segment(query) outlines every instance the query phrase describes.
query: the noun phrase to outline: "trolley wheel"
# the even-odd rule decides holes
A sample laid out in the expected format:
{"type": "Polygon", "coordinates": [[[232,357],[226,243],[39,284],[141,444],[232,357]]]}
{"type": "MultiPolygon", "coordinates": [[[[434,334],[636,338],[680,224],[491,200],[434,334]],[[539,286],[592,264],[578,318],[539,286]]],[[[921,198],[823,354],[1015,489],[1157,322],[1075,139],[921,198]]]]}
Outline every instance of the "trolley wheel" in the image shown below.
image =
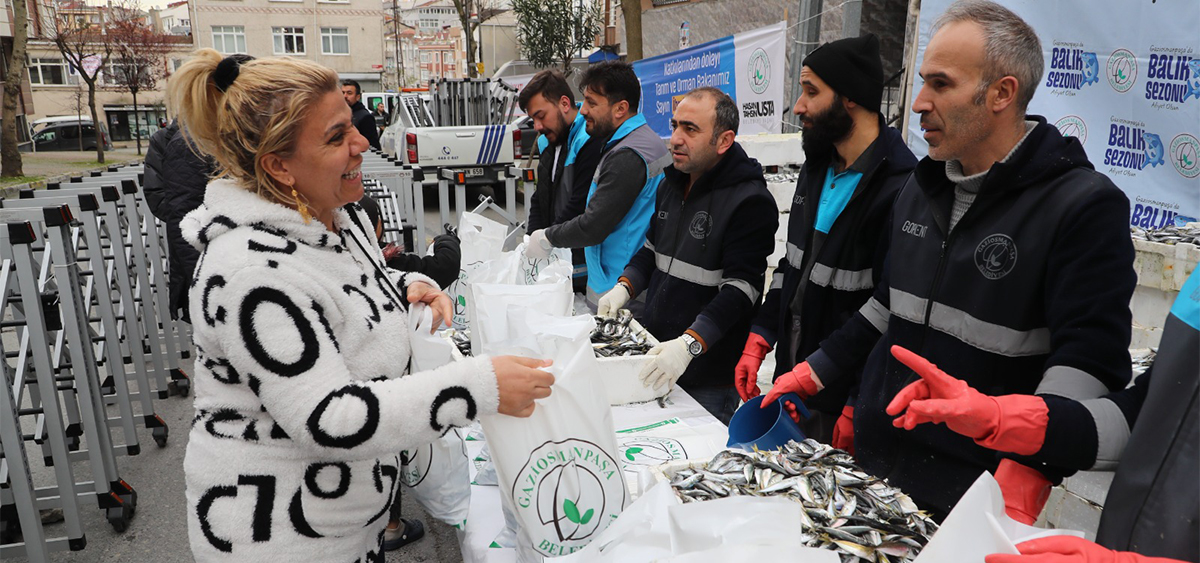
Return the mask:
{"type": "Polygon", "coordinates": [[[79,451],[81,444],[81,439],[77,436],[66,436],[66,444],[69,451],[79,451]]]}
{"type": "Polygon", "coordinates": [[[126,531],[133,516],[133,511],[128,507],[123,505],[121,506],[113,507],[106,509],[106,518],[116,532],[121,533],[126,531]]]}
{"type": "Polygon", "coordinates": [[[171,396],[175,396],[180,394],[180,390],[177,381],[172,381],[168,383],[168,394],[171,396]]]}
{"type": "Polygon", "coordinates": [[[190,393],[190,379],[185,378],[175,381],[178,391],[178,395],[182,397],[188,397],[190,393]]]}
{"type": "Polygon", "coordinates": [[[158,447],[162,448],[167,446],[168,428],[164,426],[165,427],[157,427],[152,429],[152,436],[158,447]]]}

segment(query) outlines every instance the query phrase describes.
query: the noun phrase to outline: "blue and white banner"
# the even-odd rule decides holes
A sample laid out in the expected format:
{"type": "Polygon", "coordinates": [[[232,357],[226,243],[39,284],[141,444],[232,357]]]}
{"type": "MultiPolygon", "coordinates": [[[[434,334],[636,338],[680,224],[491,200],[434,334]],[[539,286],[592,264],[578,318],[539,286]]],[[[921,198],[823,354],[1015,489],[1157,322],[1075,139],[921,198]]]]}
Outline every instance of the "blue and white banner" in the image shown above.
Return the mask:
{"type": "MultiPolygon", "coordinates": [[[[1130,225],[1155,229],[1176,221],[1200,219],[1200,1],[1152,2],[1073,0],[998,0],[1028,22],[1039,34],[1045,58],[1045,72],[1028,112],[1044,116],[1064,134],[1079,138],[1096,170],[1105,174],[1128,195],[1131,205],[1130,225]]],[[[951,0],[925,0],[921,7],[917,60],[918,72],[933,21],[951,4],[951,0]]],[[[928,153],[917,118],[909,121],[909,145],[918,156],[928,153]]],[[[914,72],[913,97],[924,83],[914,72]]]]}
{"type": "Polygon", "coordinates": [[[784,102],[786,22],[782,22],[633,63],[634,69],[642,85],[641,111],[651,128],[665,139],[671,135],[669,123],[675,107],[686,93],[696,88],[710,86],[719,88],[733,98],[741,112],[739,134],[780,133],[783,113],[789,106],[784,102]]]}

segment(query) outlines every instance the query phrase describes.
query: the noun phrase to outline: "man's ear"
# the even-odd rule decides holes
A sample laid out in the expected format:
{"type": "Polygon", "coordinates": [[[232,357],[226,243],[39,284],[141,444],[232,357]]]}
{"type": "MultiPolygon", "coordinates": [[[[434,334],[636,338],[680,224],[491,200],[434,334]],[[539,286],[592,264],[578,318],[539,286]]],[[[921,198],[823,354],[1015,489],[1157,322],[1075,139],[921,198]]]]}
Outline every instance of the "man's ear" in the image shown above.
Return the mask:
{"type": "Polygon", "coordinates": [[[566,113],[575,108],[569,97],[564,95],[560,97],[559,103],[560,109],[562,112],[566,113]]]}
{"type": "Polygon", "coordinates": [[[718,135],[716,146],[716,150],[719,155],[724,155],[732,146],[735,141],[736,134],[731,130],[727,130],[718,135]]]}
{"type": "Polygon", "coordinates": [[[1017,79],[1012,76],[1005,76],[989,86],[988,97],[990,98],[987,102],[988,108],[995,113],[1001,113],[1009,107],[1016,104],[1019,87],[1017,79]]]}
{"type": "Polygon", "coordinates": [[[630,115],[631,108],[629,102],[626,100],[622,100],[613,105],[613,116],[619,119],[623,119],[630,115]]]}

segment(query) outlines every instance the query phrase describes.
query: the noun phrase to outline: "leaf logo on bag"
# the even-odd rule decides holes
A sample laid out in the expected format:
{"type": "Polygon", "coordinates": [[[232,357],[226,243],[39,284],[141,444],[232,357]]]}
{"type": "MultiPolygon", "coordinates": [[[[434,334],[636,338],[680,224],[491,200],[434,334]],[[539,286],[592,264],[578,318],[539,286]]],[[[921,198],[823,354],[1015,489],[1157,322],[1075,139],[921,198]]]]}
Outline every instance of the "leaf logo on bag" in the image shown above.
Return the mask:
{"type": "Polygon", "coordinates": [[[687,459],[687,453],[683,446],[677,439],[639,436],[626,438],[619,441],[619,447],[627,463],[631,465],[650,466],[659,464],[677,459],[687,459]]]}
{"type": "Polygon", "coordinates": [[[620,465],[599,446],[586,440],[568,439],[558,442],[546,442],[533,451],[519,473],[513,488],[513,497],[523,521],[541,524],[526,530],[535,550],[547,556],[565,555],[583,548],[602,528],[601,523],[615,519],[622,509],[627,492],[620,473],[620,465]]]}

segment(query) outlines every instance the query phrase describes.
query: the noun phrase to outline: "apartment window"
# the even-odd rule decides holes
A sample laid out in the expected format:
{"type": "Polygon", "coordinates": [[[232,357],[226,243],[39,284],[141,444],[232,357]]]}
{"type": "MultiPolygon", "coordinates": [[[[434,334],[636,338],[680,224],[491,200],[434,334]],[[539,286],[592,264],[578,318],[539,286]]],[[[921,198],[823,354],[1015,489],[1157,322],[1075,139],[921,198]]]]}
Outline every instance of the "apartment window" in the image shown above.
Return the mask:
{"type": "Polygon", "coordinates": [[[430,62],[430,53],[427,51],[422,51],[420,55],[420,60],[421,62],[426,63],[430,62]]]}
{"type": "Polygon", "coordinates": [[[36,85],[62,85],[67,84],[67,68],[62,59],[56,58],[31,58],[29,66],[30,83],[36,85]]]}
{"type": "Polygon", "coordinates": [[[329,55],[349,55],[349,44],[348,29],[343,27],[321,27],[321,33],[322,53],[329,55]]]}
{"type": "Polygon", "coordinates": [[[306,53],[303,27],[273,27],[274,54],[284,54],[303,55],[306,53]]]}
{"type": "Polygon", "coordinates": [[[212,26],[212,30],[213,48],[220,52],[228,54],[241,53],[246,53],[246,40],[243,26],[212,26]]]}

